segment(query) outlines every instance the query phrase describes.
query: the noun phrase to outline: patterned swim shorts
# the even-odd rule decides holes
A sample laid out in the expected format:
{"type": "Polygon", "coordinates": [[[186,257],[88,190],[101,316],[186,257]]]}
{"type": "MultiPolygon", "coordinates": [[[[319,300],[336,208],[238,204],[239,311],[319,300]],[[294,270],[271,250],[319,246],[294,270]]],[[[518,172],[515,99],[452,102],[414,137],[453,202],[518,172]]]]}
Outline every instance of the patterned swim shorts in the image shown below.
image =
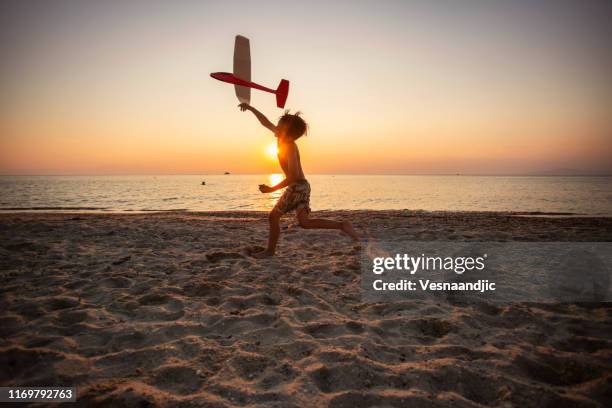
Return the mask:
{"type": "Polygon", "coordinates": [[[310,211],[309,203],[310,201],[310,194],[311,190],[308,181],[304,180],[299,180],[287,187],[277,202],[274,209],[284,214],[294,210],[298,211],[305,207],[309,213],[310,211]]]}

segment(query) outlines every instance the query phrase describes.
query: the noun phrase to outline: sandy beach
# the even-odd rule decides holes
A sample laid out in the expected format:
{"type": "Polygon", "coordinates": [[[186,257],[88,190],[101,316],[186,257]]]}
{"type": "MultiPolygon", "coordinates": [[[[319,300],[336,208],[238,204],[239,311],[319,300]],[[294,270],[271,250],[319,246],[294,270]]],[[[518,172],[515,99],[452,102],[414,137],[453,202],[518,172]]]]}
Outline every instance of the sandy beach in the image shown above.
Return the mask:
{"type": "MultiPolygon", "coordinates": [[[[612,308],[609,303],[577,304],[457,304],[414,301],[363,303],[360,296],[359,247],[334,231],[301,230],[292,218],[285,218],[278,253],[275,259],[257,260],[248,253],[264,243],[268,232],[265,212],[188,213],[110,214],[5,213],[0,215],[0,270],[2,277],[0,301],[0,386],[64,385],[78,387],[77,406],[132,407],[294,407],[317,406],[342,407],[403,407],[456,406],[537,407],[604,406],[612,405],[612,308]]],[[[437,213],[402,211],[355,211],[321,213],[328,217],[350,217],[359,230],[367,230],[372,239],[507,241],[612,241],[612,218],[526,217],[500,213],[437,213]]]]}

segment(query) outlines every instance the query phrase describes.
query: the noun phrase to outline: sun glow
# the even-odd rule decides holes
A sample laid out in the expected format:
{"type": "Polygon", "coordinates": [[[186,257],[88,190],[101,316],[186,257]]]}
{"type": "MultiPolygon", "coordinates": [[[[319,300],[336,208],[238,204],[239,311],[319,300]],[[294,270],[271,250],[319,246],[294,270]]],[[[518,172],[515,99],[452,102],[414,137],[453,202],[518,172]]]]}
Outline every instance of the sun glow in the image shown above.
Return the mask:
{"type": "Polygon", "coordinates": [[[282,174],[276,173],[274,173],[269,175],[269,182],[271,186],[275,185],[281,182],[284,178],[282,174]]]}
{"type": "Polygon", "coordinates": [[[266,153],[270,158],[275,159],[277,158],[278,150],[276,142],[273,142],[266,147],[266,153]]]}
{"type": "MultiPolygon", "coordinates": [[[[274,186],[283,181],[284,177],[282,174],[276,173],[271,173],[273,174],[269,174],[268,178],[270,186],[274,186]]],[[[269,198],[275,202],[275,200],[279,198],[282,193],[282,190],[278,190],[274,192],[272,192],[269,196],[269,198]]]]}

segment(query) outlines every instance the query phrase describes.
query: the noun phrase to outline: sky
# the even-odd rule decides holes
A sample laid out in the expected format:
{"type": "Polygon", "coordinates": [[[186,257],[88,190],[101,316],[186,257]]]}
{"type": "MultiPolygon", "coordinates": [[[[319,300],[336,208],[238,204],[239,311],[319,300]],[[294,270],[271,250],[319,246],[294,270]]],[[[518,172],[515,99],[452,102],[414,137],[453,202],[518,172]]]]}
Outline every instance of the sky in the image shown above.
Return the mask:
{"type": "MultiPolygon", "coordinates": [[[[612,3],[607,1],[525,0],[509,1],[468,0],[412,1],[122,1],[0,1],[0,174],[164,174],[257,173],[278,172],[278,163],[266,152],[275,138],[247,112],[239,112],[233,87],[208,77],[212,71],[231,71],[234,36],[240,33],[251,40],[252,80],[274,89],[282,77],[290,81],[291,86],[286,108],[301,111],[310,128],[308,136],[298,140],[305,173],[410,174],[520,174],[558,169],[574,169],[589,173],[612,173],[612,25],[612,3]]],[[[251,103],[274,121],[282,114],[271,94],[253,91],[251,103]]]]}

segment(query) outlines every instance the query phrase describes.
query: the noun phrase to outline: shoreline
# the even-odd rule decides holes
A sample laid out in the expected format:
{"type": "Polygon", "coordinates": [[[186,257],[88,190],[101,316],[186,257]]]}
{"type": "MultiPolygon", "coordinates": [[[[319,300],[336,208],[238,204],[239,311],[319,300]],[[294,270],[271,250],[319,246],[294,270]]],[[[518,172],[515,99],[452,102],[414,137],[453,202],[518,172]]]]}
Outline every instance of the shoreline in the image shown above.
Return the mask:
{"type": "MultiPolygon", "coordinates": [[[[193,210],[187,209],[127,210],[95,209],[87,207],[68,207],[64,208],[58,207],[38,207],[34,208],[14,208],[0,209],[0,215],[23,214],[30,214],[51,215],[56,214],[119,215],[131,215],[154,214],[158,213],[169,214],[211,215],[237,213],[260,214],[268,214],[270,210],[193,210]]],[[[612,218],[612,214],[596,213],[553,212],[541,211],[503,211],[481,210],[436,210],[414,209],[325,209],[321,210],[313,210],[313,213],[332,214],[344,214],[369,212],[374,213],[395,213],[407,215],[458,215],[465,214],[474,215],[478,214],[487,215],[533,217],[576,217],[599,218],[612,218]]],[[[290,217],[291,213],[284,216],[290,217]]]]}

